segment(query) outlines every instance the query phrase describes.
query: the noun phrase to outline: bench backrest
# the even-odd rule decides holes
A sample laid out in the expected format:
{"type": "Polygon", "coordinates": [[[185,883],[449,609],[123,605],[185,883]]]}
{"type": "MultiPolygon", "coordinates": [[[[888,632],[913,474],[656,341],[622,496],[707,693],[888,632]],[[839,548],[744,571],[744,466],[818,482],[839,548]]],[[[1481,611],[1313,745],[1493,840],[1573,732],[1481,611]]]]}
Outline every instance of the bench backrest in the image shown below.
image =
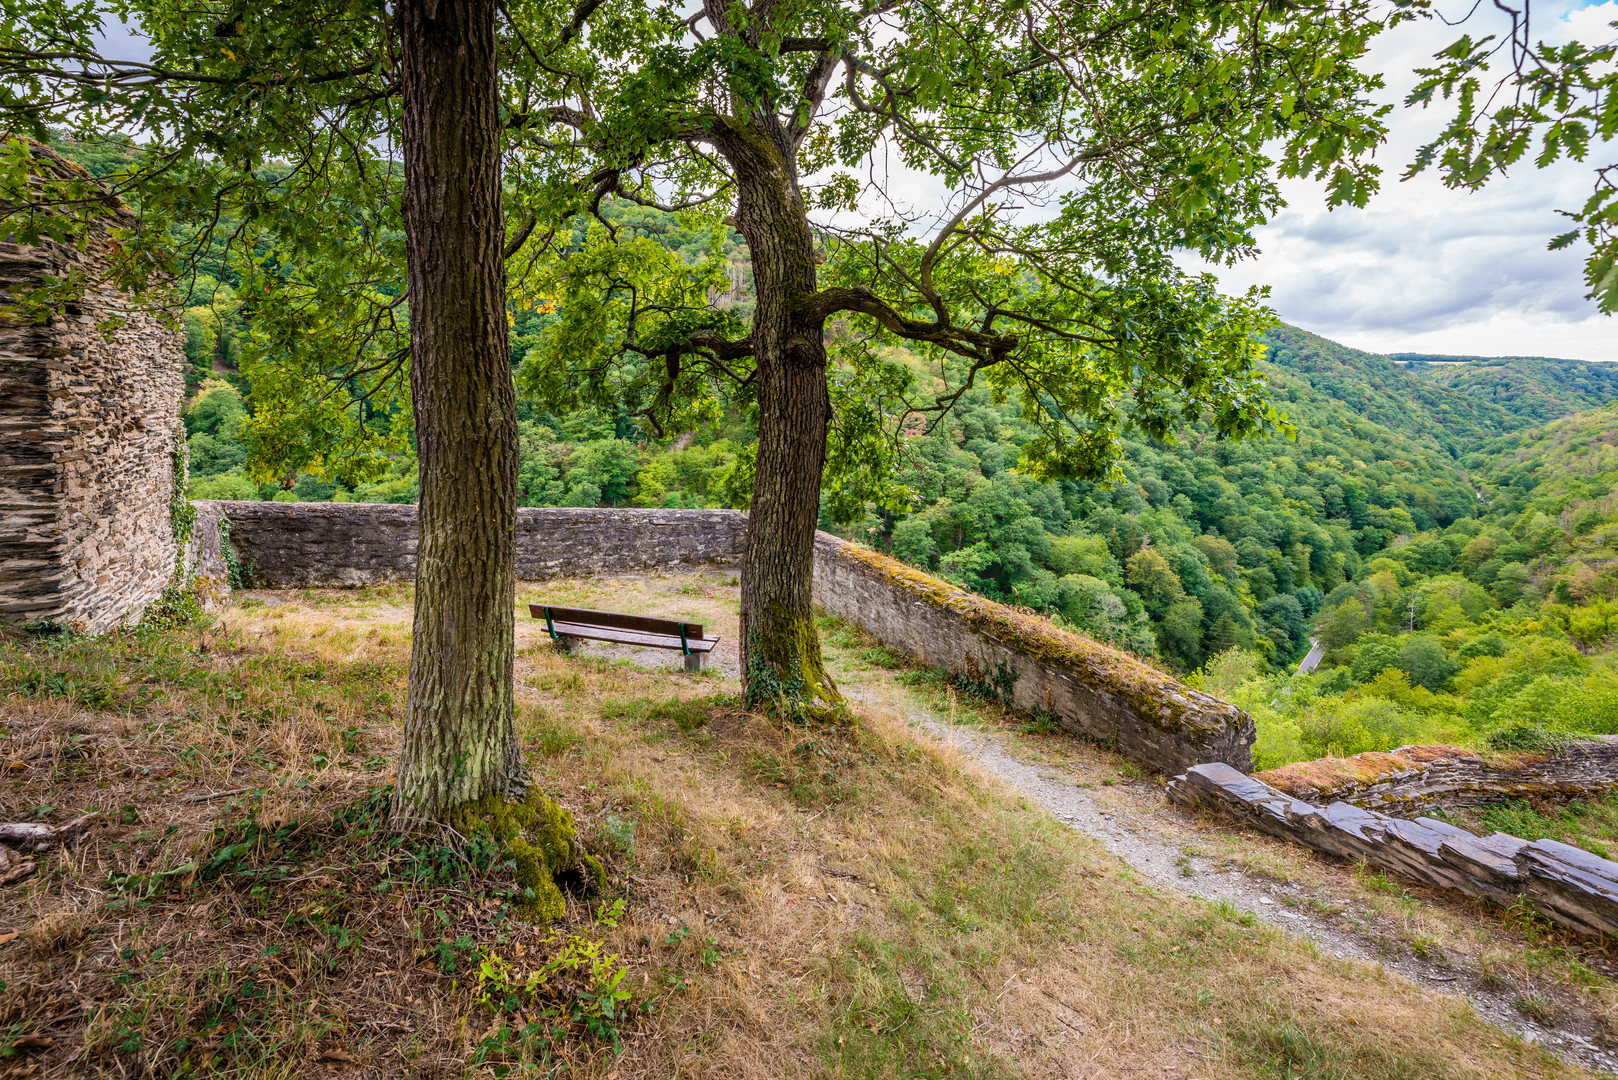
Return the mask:
{"type": "MultiPolygon", "coordinates": [[[[578,609],[549,605],[550,618],[555,622],[573,623],[600,627],[679,636],[683,625],[685,635],[696,641],[704,638],[704,628],[700,623],[589,609],[578,609]]],[[[544,619],[547,605],[530,604],[531,617],[538,619],[544,619]]]]}

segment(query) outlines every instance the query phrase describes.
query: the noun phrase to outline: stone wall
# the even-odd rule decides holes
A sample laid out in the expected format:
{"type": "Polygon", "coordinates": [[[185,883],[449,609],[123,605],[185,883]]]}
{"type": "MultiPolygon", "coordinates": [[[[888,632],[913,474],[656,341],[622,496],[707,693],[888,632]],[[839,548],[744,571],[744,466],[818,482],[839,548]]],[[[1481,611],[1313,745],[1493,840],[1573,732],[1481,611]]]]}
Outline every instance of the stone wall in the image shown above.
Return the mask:
{"type": "MultiPolygon", "coordinates": [[[[866,549],[821,533],[816,539],[814,599],[823,609],[866,629],[888,647],[936,668],[970,675],[986,683],[1011,675],[1011,703],[1026,712],[1053,715],[1069,732],[1113,745],[1121,754],[1154,770],[1171,773],[1212,759],[1249,769],[1253,721],[1235,707],[1194,691],[1121,652],[1055,628],[1048,621],[983,599],[866,549]]],[[[356,585],[411,577],[416,560],[415,509],[412,505],[245,503],[199,503],[199,545],[220,514],[229,517],[231,544],[254,586],[272,588],[356,585]]],[[[518,519],[517,570],[520,579],[738,565],[745,540],[746,515],[732,510],[522,509],[518,519]]],[[[218,577],[224,570],[203,558],[200,572],[218,577]]]]}
{"type": "Polygon", "coordinates": [[[1106,743],[1126,757],[1159,772],[1171,773],[1201,762],[1220,761],[1244,771],[1251,769],[1252,719],[1232,705],[1190,689],[1127,654],[1055,627],[1048,620],[984,599],[885,556],[822,533],[816,539],[815,600],[824,609],[864,628],[886,646],[935,668],[968,674],[987,685],[1011,675],[1010,703],[1027,713],[1051,715],[1070,733],[1106,743]]]}
{"type": "Polygon", "coordinates": [[[1473,897],[1505,908],[1526,897],[1542,914],[1586,937],[1618,935],[1618,864],[1550,839],[1531,842],[1500,832],[1482,838],[1435,818],[1399,819],[1339,801],[1322,807],[1303,801],[1220,763],[1197,765],[1168,785],[1170,801],[1219,812],[1268,834],[1342,858],[1364,863],[1408,880],[1473,897]]]}
{"type": "Polygon", "coordinates": [[[1254,775],[1257,779],[1292,797],[1315,803],[1340,801],[1406,818],[1437,806],[1472,806],[1508,799],[1568,799],[1606,796],[1618,783],[1618,735],[1577,741],[1553,753],[1499,754],[1486,758],[1449,746],[1409,746],[1390,751],[1296,763],[1254,775]]]}
{"type": "Polygon", "coordinates": [[[220,508],[236,504],[205,501],[192,502],[196,515],[191,534],[182,557],[182,572],[203,609],[216,612],[228,603],[231,593],[230,567],[225,555],[229,524],[220,508]]]}
{"type": "MultiPolygon", "coordinates": [[[[97,226],[76,244],[47,241],[31,246],[0,240],[0,291],[11,294],[71,275],[87,283],[77,303],[63,304],[42,321],[30,321],[14,310],[0,312],[0,621],[64,623],[86,631],[104,630],[140,613],[173,578],[176,554],[171,515],[183,374],[181,337],[104,282],[109,243],[104,226],[97,226]]],[[[33,154],[42,168],[60,177],[73,177],[77,168],[36,144],[33,154]]],[[[121,210],[112,219],[124,228],[135,221],[121,210]]]]}
{"type": "MultiPolygon", "coordinates": [[[[229,517],[231,544],[254,588],[348,587],[414,578],[418,539],[415,505],[338,503],[196,502],[200,513],[229,517]]],[[[746,514],[727,510],[693,510],[522,508],[517,512],[517,577],[521,580],[687,568],[698,565],[739,566],[746,527],[746,514]]]]}

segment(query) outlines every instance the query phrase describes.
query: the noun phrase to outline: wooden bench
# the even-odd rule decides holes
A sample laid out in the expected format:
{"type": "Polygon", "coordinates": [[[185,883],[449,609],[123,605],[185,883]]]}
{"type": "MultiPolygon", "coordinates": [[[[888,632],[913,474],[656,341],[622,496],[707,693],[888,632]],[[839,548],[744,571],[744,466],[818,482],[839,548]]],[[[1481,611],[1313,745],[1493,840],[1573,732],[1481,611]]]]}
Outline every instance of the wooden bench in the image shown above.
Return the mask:
{"type": "Polygon", "coordinates": [[[580,639],[591,639],[638,646],[679,650],[685,658],[686,671],[701,671],[708,655],[720,640],[718,636],[706,637],[702,624],[620,613],[534,604],[530,604],[531,618],[545,620],[547,632],[560,648],[571,653],[580,639]]]}

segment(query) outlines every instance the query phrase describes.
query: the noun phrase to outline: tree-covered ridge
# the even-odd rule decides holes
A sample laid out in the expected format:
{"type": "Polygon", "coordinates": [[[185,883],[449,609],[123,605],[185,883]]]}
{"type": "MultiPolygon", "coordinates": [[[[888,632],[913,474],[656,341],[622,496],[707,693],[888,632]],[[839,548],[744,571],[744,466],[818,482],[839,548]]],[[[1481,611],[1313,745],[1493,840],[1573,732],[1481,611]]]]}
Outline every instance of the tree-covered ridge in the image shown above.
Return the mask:
{"type": "Polygon", "coordinates": [[[1618,399],[1618,364],[1538,357],[1455,358],[1393,353],[1392,358],[1403,361],[1412,373],[1478,401],[1485,401],[1500,406],[1517,421],[1517,426],[1539,425],[1579,411],[1595,408],[1618,399]]]}
{"type": "Polygon", "coordinates": [[[1173,445],[1136,436],[1125,439],[1125,482],[1111,487],[1081,482],[1039,484],[1015,470],[1018,449],[1029,436],[1012,409],[973,397],[935,433],[910,439],[900,478],[915,492],[916,508],[904,514],[873,510],[852,531],[856,537],[994,598],[1052,613],[1084,631],[1161,659],[1185,672],[1231,646],[1255,649],[1276,666],[1289,666],[1307,647],[1306,623],[1328,592],[1360,576],[1364,560],[1401,534],[1442,527],[1475,511],[1476,497],[1453,461],[1439,451],[1367,419],[1317,390],[1304,377],[1266,363],[1262,366],[1271,394],[1297,430],[1297,437],[1238,443],[1216,439],[1200,428],[1184,431],[1173,445]]]}
{"type": "Polygon", "coordinates": [[[1398,431],[1426,445],[1438,446],[1456,458],[1493,436],[1522,426],[1505,407],[1421,378],[1385,356],[1353,349],[1292,326],[1282,326],[1266,334],[1269,360],[1278,366],[1302,374],[1311,385],[1363,416],[1398,431]]]}

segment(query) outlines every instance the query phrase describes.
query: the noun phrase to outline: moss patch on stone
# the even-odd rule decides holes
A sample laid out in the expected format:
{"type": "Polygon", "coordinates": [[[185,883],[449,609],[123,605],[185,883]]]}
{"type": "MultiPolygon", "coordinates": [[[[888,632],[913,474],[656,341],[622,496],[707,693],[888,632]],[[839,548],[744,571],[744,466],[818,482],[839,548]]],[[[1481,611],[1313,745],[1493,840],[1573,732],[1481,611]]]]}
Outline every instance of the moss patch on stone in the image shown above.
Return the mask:
{"type": "Polygon", "coordinates": [[[1371,787],[1430,771],[1433,767],[1466,762],[1479,763],[1493,770],[1524,774],[1526,781],[1521,793],[1524,797],[1562,795],[1562,786],[1552,781],[1539,781],[1531,776],[1535,768],[1552,760],[1554,755],[1526,753],[1483,754],[1453,746],[1439,744],[1401,747],[1394,751],[1371,751],[1347,757],[1328,757],[1295,763],[1253,774],[1255,778],[1295,798],[1318,802],[1351,797],[1371,787]]]}
{"type": "Polygon", "coordinates": [[[1372,785],[1415,772],[1432,763],[1475,756],[1457,747],[1435,745],[1404,747],[1395,752],[1373,751],[1347,757],[1327,757],[1295,763],[1258,773],[1254,777],[1281,791],[1299,798],[1307,798],[1322,792],[1332,792],[1372,785]]]}
{"type": "MultiPolygon", "coordinates": [[[[533,790],[522,802],[511,802],[497,795],[462,804],[448,815],[448,824],[465,835],[486,837],[501,844],[503,854],[513,862],[519,894],[516,908],[525,917],[534,921],[553,921],[565,915],[565,901],[557,882],[558,876],[579,863],[581,854],[576,841],[576,825],[571,814],[556,802],[533,790]]],[[[583,855],[597,883],[604,883],[605,873],[599,862],[583,855]]]]}

